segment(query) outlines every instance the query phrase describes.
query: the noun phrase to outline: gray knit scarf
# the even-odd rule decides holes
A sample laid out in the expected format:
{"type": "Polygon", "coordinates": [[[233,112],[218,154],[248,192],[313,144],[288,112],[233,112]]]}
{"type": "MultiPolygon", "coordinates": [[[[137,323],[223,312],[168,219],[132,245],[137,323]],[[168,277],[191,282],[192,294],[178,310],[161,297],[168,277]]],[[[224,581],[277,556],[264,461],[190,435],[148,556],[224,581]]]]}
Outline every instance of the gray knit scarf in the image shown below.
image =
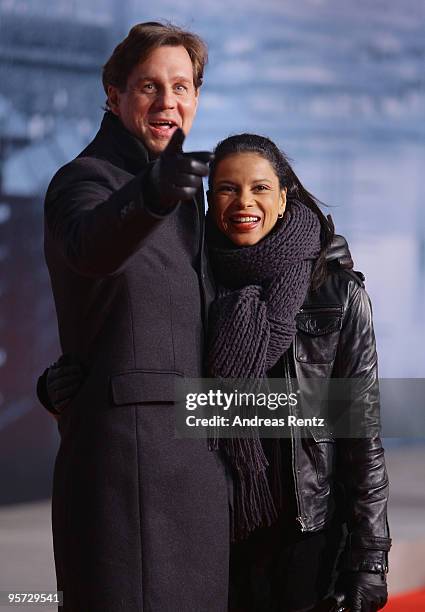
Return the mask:
{"type": "MultiPolygon", "coordinates": [[[[310,282],[313,263],[320,253],[320,225],[317,215],[299,201],[292,201],[282,220],[278,220],[272,231],[256,245],[239,248],[218,231],[209,213],[207,216],[207,237],[210,257],[217,285],[216,299],[211,305],[209,323],[208,369],[211,377],[229,379],[260,379],[266,377],[268,370],[273,367],[291,344],[296,332],[295,317],[305,298],[310,282]]],[[[229,439],[209,437],[209,449],[222,450],[233,471],[234,493],[234,508],[232,512],[232,540],[243,539],[257,527],[270,525],[277,517],[278,505],[269,485],[266,473],[268,463],[258,433],[248,438],[234,437],[229,439]]]]}

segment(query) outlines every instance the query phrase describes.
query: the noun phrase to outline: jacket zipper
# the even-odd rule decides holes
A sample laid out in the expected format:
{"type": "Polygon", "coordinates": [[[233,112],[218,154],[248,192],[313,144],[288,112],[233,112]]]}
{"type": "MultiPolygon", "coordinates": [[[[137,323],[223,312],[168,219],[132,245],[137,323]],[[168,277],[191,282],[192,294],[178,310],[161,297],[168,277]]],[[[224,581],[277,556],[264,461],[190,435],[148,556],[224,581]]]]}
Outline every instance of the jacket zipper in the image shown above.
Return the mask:
{"type": "MultiPolygon", "coordinates": [[[[301,530],[303,532],[307,530],[307,528],[301,515],[301,507],[297,476],[295,466],[295,439],[293,434],[291,431],[291,451],[292,467],[294,482],[296,500],[297,510],[298,515],[295,520],[300,524],[301,530]]],[[[284,370],[286,381],[287,388],[288,392],[288,396],[292,391],[288,356],[286,351],[283,357],[284,365],[284,370]]],[[[292,416],[292,411],[289,406],[289,411],[292,416]]]]}
{"type": "Polygon", "coordinates": [[[310,313],[314,313],[335,314],[337,313],[342,314],[343,312],[343,308],[341,305],[329,306],[320,306],[310,305],[306,307],[301,307],[298,312],[302,314],[310,313]]]}
{"type": "Polygon", "coordinates": [[[307,531],[307,529],[302,517],[301,516],[297,516],[296,519],[297,522],[299,522],[300,526],[302,532],[307,531]]]}

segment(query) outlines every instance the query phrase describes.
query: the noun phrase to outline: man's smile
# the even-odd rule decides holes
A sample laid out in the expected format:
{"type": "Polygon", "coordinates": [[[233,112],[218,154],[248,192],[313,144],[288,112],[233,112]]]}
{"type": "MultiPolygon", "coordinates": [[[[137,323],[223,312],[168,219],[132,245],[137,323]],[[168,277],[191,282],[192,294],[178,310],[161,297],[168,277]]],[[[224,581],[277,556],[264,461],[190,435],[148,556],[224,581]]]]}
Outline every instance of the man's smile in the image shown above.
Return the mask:
{"type": "Polygon", "coordinates": [[[177,122],[172,119],[164,118],[159,118],[157,119],[153,119],[148,121],[148,125],[151,132],[154,137],[161,138],[165,138],[169,139],[173,134],[179,126],[178,126],[177,122]]]}

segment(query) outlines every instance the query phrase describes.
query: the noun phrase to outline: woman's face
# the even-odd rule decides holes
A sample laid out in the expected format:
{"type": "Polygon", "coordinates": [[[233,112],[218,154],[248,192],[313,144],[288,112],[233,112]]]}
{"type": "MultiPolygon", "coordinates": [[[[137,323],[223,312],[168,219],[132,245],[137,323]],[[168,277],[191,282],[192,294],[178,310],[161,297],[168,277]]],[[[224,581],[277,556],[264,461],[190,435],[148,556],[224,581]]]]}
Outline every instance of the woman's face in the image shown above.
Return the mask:
{"type": "Polygon", "coordinates": [[[271,231],[277,220],[279,214],[283,214],[286,206],[286,189],[280,189],[279,180],[270,162],[258,153],[235,153],[226,157],[217,164],[211,192],[207,195],[215,222],[220,230],[234,243],[239,246],[251,246],[258,242],[271,231]]]}

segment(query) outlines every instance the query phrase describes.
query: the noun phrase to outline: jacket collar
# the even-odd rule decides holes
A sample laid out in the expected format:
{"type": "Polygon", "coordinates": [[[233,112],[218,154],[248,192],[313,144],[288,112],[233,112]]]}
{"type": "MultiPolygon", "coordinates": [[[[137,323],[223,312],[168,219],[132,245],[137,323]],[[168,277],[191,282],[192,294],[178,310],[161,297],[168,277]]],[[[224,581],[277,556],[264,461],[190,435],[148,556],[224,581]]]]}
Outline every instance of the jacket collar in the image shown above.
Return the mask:
{"type": "Polygon", "coordinates": [[[146,165],[149,161],[149,154],[148,150],[143,143],[126,129],[118,117],[108,110],[104,115],[99,131],[95,139],[95,146],[97,155],[100,151],[102,157],[107,157],[107,159],[123,169],[134,174],[139,173],[146,165]]]}

